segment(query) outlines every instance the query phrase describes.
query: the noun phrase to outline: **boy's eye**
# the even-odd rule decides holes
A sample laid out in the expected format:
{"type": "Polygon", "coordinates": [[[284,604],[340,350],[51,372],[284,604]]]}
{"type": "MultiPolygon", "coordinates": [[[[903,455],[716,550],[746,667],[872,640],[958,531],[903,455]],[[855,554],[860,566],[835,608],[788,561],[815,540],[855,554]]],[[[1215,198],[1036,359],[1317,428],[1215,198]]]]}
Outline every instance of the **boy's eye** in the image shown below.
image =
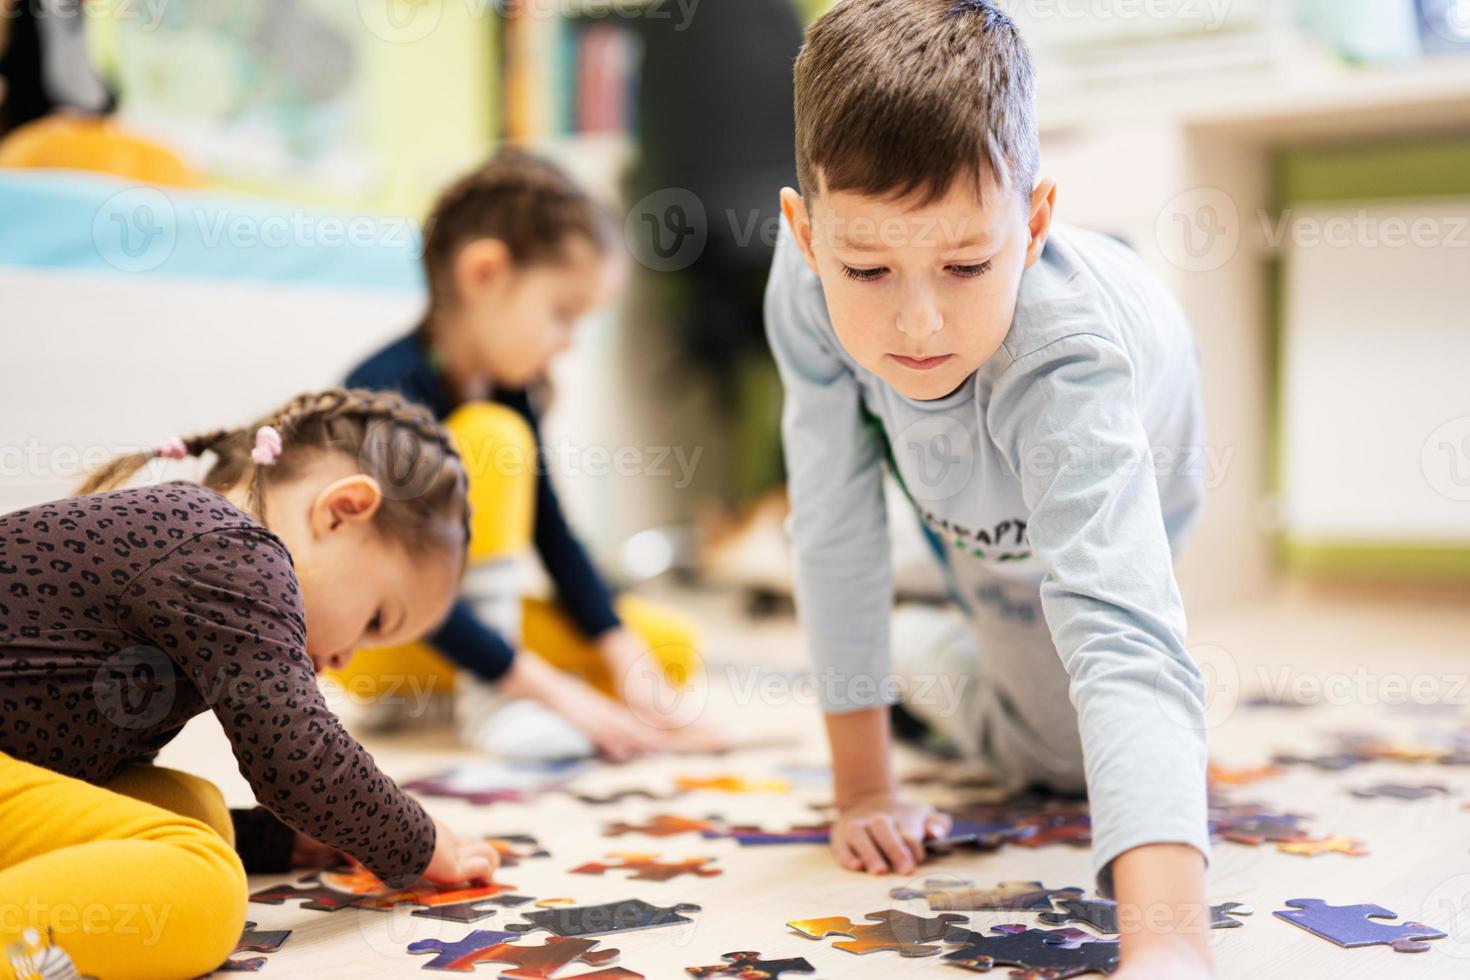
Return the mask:
{"type": "Polygon", "coordinates": [[[865,282],[871,282],[881,277],[887,270],[881,267],[866,269],[859,269],[844,265],[843,270],[846,277],[853,280],[865,282]]]}
{"type": "Polygon", "coordinates": [[[976,278],[990,271],[992,264],[992,260],[988,260],[982,263],[971,265],[952,265],[948,267],[950,271],[962,278],[976,278]]]}

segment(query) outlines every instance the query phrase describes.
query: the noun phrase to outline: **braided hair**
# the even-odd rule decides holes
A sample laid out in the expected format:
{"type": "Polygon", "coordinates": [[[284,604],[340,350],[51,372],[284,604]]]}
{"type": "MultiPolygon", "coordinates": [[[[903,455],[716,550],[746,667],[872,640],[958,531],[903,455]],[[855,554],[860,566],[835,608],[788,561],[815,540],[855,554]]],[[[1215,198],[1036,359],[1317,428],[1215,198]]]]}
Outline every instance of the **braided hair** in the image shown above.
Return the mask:
{"type": "Polygon", "coordinates": [[[156,449],[118,456],[90,474],[77,491],[80,496],[120,487],[148,462],[161,456],[201,456],[210,452],[216,457],[201,483],[220,494],[246,483],[248,511],[264,523],[267,486],[288,482],[323,453],[342,453],[354,459],[362,473],[377,480],[384,496],[374,519],[382,533],[414,550],[429,542],[460,548],[467,547],[470,533],[466,470],[450,435],[427,410],[395,392],[337,388],[300,395],[276,411],[240,428],[220,428],[175,440],[156,449]],[[264,428],[274,429],[280,439],[280,455],[267,464],[257,460],[257,434],[264,428]]]}

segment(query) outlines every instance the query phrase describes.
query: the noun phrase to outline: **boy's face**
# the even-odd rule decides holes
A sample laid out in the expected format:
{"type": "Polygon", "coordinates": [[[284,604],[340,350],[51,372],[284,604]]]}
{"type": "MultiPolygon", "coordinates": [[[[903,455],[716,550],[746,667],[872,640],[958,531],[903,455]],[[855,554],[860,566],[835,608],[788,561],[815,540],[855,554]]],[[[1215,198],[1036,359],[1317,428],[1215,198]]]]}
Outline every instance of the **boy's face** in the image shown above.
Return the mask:
{"type": "Polygon", "coordinates": [[[478,370],[503,387],[520,388],[544,377],[553,359],[571,345],[575,323],[603,301],[611,286],[608,256],[580,235],[567,241],[558,260],[518,266],[496,241],[474,242],[463,250],[457,264],[471,268],[460,275],[460,308],[467,344],[478,370]]]}
{"type": "Polygon", "coordinates": [[[795,189],[782,190],[782,209],[807,260],[821,280],[831,321],[840,343],[857,362],[906,397],[929,401],[953,392],[996,351],[1009,331],[1022,272],[1038,259],[1049,228],[1056,184],[1048,178],[1039,182],[1025,207],[1019,194],[987,178],[981,206],[971,182],[958,179],[943,198],[921,206],[910,199],[896,201],[852,192],[820,192],[812,197],[810,211],[795,189]]]}

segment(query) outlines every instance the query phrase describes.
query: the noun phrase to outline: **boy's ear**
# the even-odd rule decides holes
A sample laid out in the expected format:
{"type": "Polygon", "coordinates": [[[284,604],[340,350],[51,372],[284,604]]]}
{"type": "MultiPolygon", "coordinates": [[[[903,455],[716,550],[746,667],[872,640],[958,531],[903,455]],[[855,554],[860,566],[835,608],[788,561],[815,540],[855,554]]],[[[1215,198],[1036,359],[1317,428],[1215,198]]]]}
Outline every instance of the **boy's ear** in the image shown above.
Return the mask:
{"type": "Polygon", "coordinates": [[[454,281],[458,295],[463,299],[472,299],[481,294],[486,288],[500,280],[511,269],[512,259],[509,249],[503,241],[492,238],[472,240],[461,247],[455,257],[453,265],[454,281]]]}
{"type": "Polygon", "coordinates": [[[812,271],[817,272],[816,260],[812,246],[812,226],[805,202],[798,191],[790,187],[783,187],[780,192],[780,200],[782,212],[788,224],[791,228],[796,241],[812,271]]]}
{"type": "Polygon", "coordinates": [[[320,537],[345,525],[366,523],[372,520],[383,499],[381,487],[375,479],[362,473],[336,480],[319,492],[311,505],[310,524],[313,534],[320,537]]]}
{"type": "Polygon", "coordinates": [[[1056,181],[1050,177],[1044,177],[1038,182],[1031,196],[1028,223],[1030,238],[1024,268],[1029,268],[1039,259],[1046,242],[1054,212],[1056,181]]]}

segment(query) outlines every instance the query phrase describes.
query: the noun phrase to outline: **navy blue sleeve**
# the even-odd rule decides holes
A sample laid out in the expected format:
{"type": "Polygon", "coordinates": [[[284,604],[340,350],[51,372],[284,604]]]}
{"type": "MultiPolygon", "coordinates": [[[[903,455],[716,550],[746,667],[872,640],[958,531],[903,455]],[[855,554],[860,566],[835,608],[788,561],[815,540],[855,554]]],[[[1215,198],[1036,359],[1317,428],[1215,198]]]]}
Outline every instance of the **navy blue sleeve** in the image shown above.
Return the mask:
{"type": "Polygon", "coordinates": [[[483,622],[466,601],[458,600],[439,629],[427,638],[427,642],[459,667],[469,671],[483,681],[497,681],[509,670],[516,652],[499,632],[483,622]]]}
{"type": "MultiPolygon", "coordinates": [[[[534,543],[543,565],[556,587],[559,602],[584,636],[593,640],[622,624],[612,606],[612,594],[566,521],[546,466],[540,466],[537,478],[534,543]]],[[[525,417],[535,436],[538,447],[541,443],[538,421],[524,392],[504,392],[499,400],[525,417]]]]}

